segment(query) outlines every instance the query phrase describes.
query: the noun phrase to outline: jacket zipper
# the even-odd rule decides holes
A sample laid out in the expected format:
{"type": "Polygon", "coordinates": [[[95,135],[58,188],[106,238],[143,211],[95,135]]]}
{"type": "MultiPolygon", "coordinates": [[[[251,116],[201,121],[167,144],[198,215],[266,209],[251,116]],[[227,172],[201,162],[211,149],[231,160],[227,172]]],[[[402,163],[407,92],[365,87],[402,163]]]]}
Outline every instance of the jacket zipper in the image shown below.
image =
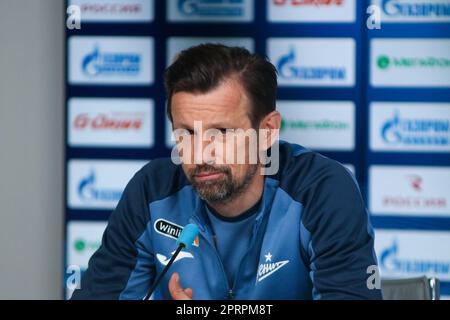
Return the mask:
{"type": "MultiPolygon", "coordinates": [[[[200,230],[200,234],[206,241],[211,248],[214,253],[215,254],[217,263],[221,269],[222,277],[226,286],[227,296],[229,300],[234,299],[234,295],[233,290],[230,286],[223,264],[216,247],[214,246],[212,240],[213,242],[212,236],[210,236],[210,234],[209,230],[205,230],[208,235],[208,237],[201,231],[200,230]]],[[[196,216],[194,216],[196,222],[202,225],[196,216]]]]}
{"type": "MultiPolygon", "coordinates": [[[[232,300],[235,298],[234,294],[234,290],[236,286],[244,262],[249,253],[255,245],[255,237],[257,237],[257,233],[262,222],[263,221],[255,222],[255,223],[252,235],[251,244],[244,255],[239,265],[237,273],[231,288],[226,274],[222,261],[215,245],[214,244],[215,242],[212,236],[210,236],[210,232],[208,227],[204,227],[206,232],[211,239],[207,238],[204,233],[200,231],[200,233],[206,241],[210,245],[216,256],[216,259],[221,269],[223,278],[227,288],[227,294],[228,300],[232,300]]],[[[199,220],[197,216],[194,216],[196,222],[202,225],[199,220]]]]}
{"type": "Polygon", "coordinates": [[[242,272],[241,271],[241,270],[246,259],[248,255],[251,251],[255,245],[255,237],[257,237],[257,234],[259,229],[260,223],[255,223],[253,231],[250,245],[243,257],[239,265],[238,270],[238,271],[234,280],[233,286],[231,290],[230,288],[229,294],[232,295],[233,295],[233,290],[235,289],[238,279],[242,272]]]}

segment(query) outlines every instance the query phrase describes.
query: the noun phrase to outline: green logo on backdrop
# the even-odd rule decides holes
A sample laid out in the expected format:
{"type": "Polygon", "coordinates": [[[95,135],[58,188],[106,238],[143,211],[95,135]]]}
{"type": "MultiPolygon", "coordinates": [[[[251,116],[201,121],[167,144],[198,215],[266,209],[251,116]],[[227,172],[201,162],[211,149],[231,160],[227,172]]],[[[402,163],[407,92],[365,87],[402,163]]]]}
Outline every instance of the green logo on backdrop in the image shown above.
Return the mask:
{"type": "Polygon", "coordinates": [[[386,70],[390,68],[405,68],[432,68],[439,69],[450,68],[450,58],[434,57],[429,56],[425,57],[390,57],[386,55],[380,55],[377,59],[377,66],[382,70],[386,70]]]}
{"type": "Polygon", "coordinates": [[[377,63],[380,69],[387,69],[389,67],[390,61],[389,57],[388,57],[384,55],[379,57],[377,63]]]}
{"type": "Polygon", "coordinates": [[[95,241],[87,241],[84,239],[79,238],[74,241],[74,249],[78,252],[82,252],[88,249],[93,250],[95,250],[94,251],[98,249],[100,245],[100,243],[95,241]]]}
{"type": "Polygon", "coordinates": [[[287,120],[286,118],[282,118],[281,121],[280,132],[283,132],[289,129],[292,130],[317,130],[321,131],[324,130],[346,130],[350,127],[348,123],[341,121],[324,119],[315,121],[316,120],[287,120]]]}

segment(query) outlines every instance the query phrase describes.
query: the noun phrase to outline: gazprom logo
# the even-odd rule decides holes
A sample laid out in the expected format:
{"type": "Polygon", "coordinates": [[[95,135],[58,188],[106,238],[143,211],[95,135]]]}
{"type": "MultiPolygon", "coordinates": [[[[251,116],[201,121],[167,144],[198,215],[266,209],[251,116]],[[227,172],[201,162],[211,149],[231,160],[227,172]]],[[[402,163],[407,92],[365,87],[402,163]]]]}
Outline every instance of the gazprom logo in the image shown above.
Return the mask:
{"type": "Polygon", "coordinates": [[[423,119],[401,118],[400,113],[396,110],[393,118],[386,121],[381,129],[381,134],[382,138],[386,143],[391,144],[416,145],[427,145],[444,146],[449,145],[450,129],[450,125],[449,120],[431,119],[423,119]]]}
{"type": "Polygon", "coordinates": [[[406,17],[419,18],[428,17],[432,18],[434,17],[445,18],[450,17],[450,1],[445,1],[402,0],[382,0],[382,9],[384,13],[388,16],[393,17],[406,17]]]}
{"type": "Polygon", "coordinates": [[[325,67],[327,66],[319,67],[320,66],[314,67],[304,67],[296,64],[296,51],[294,47],[291,47],[288,53],[280,57],[277,63],[277,68],[279,72],[280,77],[287,79],[315,80],[345,80],[347,77],[347,73],[345,67],[325,67]]]}
{"type": "Polygon", "coordinates": [[[178,0],[177,6],[180,13],[187,16],[207,16],[239,17],[244,16],[245,13],[244,0],[178,0]]]}
{"type": "Polygon", "coordinates": [[[96,174],[94,170],[91,170],[89,174],[81,180],[78,186],[78,194],[80,199],[90,201],[94,200],[97,201],[119,201],[122,194],[122,190],[111,189],[105,188],[101,188],[96,185],[96,174]]]}
{"type": "Polygon", "coordinates": [[[397,239],[393,239],[392,245],[381,251],[380,260],[380,266],[383,271],[391,273],[401,273],[406,274],[410,273],[429,274],[433,274],[450,275],[450,261],[423,260],[415,259],[405,259],[399,258],[399,251],[400,251],[397,239]]]}
{"type": "Polygon", "coordinates": [[[130,76],[134,76],[138,75],[141,69],[141,54],[125,53],[102,52],[99,46],[95,45],[93,51],[85,56],[82,62],[82,67],[83,73],[89,76],[108,75],[130,76]]]}

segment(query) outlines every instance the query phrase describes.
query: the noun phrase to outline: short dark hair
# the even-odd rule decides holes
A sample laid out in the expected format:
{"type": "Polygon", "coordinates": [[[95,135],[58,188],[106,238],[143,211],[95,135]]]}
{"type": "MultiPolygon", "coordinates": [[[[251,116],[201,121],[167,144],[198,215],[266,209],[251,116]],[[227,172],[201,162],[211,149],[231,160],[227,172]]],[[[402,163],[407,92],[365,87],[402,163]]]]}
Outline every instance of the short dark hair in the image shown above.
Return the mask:
{"type": "Polygon", "coordinates": [[[167,111],[168,117],[172,122],[171,107],[171,96],[178,92],[205,93],[217,87],[226,78],[236,75],[248,95],[252,105],[252,109],[249,115],[252,124],[255,128],[264,116],[275,110],[276,106],[277,84],[277,70],[265,57],[250,53],[247,49],[239,47],[230,47],[219,44],[207,43],[192,47],[181,52],[173,63],[166,70],[164,76],[167,99],[167,111]]]}

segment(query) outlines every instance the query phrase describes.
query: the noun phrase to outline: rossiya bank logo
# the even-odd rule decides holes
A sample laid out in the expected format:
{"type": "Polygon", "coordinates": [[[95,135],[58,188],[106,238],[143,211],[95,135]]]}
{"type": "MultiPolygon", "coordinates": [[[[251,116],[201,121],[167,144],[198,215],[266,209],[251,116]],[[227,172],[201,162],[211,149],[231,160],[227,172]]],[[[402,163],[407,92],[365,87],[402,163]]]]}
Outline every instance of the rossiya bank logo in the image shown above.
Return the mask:
{"type": "Polygon", "coordinates": [[[377,65],[379,69],[383,71],[387,71],[395,68],[398,69],[410,69],[414,68],[423,69],[446,69],[450,71],[450,59],[443,57],[410,57],[402,56],[394,57],[386,55],[379,55],[377,58],[377,65]]]}
{"type": "Polygon", "coordinates": [[[92,52],[85,56],[82,62],[82,70],[85,75],[93,77],[100,75],[136,76],[141,72],[141,55],[136,53],[125,53],[107,52],[103,52],[98,44],[94,46],[94,47],[92,52]]]}

